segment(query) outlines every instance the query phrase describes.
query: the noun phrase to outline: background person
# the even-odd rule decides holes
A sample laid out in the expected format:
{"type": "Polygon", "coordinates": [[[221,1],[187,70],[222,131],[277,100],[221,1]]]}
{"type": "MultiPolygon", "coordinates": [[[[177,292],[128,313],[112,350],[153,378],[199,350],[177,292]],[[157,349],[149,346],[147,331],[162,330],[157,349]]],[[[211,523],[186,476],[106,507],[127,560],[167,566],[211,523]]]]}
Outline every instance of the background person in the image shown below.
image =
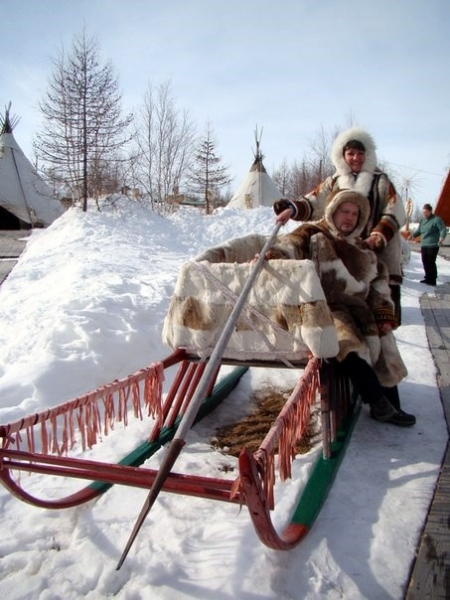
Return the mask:
{"type": "Polygon", "coordinates": [[[423,218],[420,220],[418,228],[411,234],[410,239],[421,236],[420,245],[421,243],[421,254],[422,262],[425,274],[425,278],[419,282],[429,285],[435,286],[437,282],[437,270],[436,261],[439,248],[444,242],[447,233],[447,229],[442,219],[433,213],[432,208],[430,204],[424,204],[423,209],[423,218]]]}

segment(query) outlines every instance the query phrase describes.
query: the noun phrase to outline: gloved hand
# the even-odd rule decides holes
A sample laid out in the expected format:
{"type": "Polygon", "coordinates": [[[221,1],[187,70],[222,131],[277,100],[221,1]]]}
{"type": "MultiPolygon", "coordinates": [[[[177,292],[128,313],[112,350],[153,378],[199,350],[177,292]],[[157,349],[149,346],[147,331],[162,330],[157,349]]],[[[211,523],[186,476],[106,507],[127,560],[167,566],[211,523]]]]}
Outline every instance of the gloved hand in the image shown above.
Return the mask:
{"type": "Polygon", "coordinates": [[[294,212],[292,205],[290,201],[286,199],[281,199],[274,202],[273,207],[275,214],[278,215],[284,211],[285,210],[289,208],[294,212]]]}

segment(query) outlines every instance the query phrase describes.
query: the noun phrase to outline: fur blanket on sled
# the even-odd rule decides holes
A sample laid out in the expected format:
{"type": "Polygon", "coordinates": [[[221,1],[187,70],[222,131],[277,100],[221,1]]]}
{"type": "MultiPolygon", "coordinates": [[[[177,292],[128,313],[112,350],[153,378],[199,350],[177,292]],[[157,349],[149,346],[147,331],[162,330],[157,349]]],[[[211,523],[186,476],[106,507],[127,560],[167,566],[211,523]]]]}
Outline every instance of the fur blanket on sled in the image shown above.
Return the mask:
{"type": "MultiPolygon", "coordinates": [[[[253,286],[224,353],[224,358],[243,360],[275,360],[281,357],[287,360],[304,362],[310,354],[323,358],[335,357],[339,349],[334,324],[314,264],[309,260],[278,260],[265,263],[253,286]]],[[[196,355],[203,356],[211,354],[241,291],[254,269],[254,264],[248,263],[262,250],[267,238],[259,235],[250,235],[242,238],[235,238],[222,245],[209,249],[182,267],[163,327],[163,342],[171,348],[185,348],[196,355]]]]}
{"type": "MultiPolygon", "coordinates": [[[[271,360],[281,355],[291,361],[304,361],[309,352],[320,358],[336,357],[340,361],[350,352],[356,352],[373,366],[383,386],[391,387],[397,384],[408,374],[392,333],[379,337],[377,322],[394,318],[386,267],[372,251],[361,246],[358,228],[352,237],[340,240],[330,224],[330,218],[320,222],[302,225],[291,233],[279,236],[270,251],[273,259],[266,262],[256,281],[223,358],[271,360]]],[[[200,356],[211,353],[234,306],[232,295],[240,293],[254,266],[248,262],[261,252],[268,237],[260,235],[248,235],[207,250],[182,267],[163,327],[163,341],[171,348],[183,347],[200,356]]]]}

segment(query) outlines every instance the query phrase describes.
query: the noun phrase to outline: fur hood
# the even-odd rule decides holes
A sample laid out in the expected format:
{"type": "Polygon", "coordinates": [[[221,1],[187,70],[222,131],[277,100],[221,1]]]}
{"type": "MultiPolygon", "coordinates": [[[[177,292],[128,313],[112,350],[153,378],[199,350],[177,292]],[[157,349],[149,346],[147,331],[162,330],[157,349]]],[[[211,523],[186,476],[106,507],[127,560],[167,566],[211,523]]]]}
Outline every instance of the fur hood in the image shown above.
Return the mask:
{"type": "Polygon", "coordinates": [[[364,130],[356,127],[353,127],[340,133],[334,141],[331,153],[331,159],[336,170],[334,177],[339,179],[339,189],[353,189],[367,196],[371,186],[374,173],[377,167],[376,145],[371,135],[364,130]],[[349,166],[344,159],[343,149],[347,143],[352,140],[358,140],[365,146],[365,160],[361,171],[355,181],[354,177],[349,166]]]}
{"type": "Polygon", "coordinates": [[[357,225],[351,234],[345,237],[350,243],[360,236],[366,225],[370,214],[370,207],[369,202],[365,196],[353,190],[338,190],[328,197],[324,215],[324,219],[329,230],[336,236],[340,237],[341,235],[336,228],[333,220],[333,216],[338,207],[345,202],[351,202],[358,206],[360,213],[359,219],[357,225]]]}

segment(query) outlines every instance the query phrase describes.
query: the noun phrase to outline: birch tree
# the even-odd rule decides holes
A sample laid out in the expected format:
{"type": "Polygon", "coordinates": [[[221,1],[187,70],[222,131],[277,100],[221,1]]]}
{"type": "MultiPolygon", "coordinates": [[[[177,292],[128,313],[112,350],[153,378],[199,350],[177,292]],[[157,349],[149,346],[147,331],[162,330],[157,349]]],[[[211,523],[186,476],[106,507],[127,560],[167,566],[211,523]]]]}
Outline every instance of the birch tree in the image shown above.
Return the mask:
{"type": "Polygon", "coordinates": [[[137,157],[133,166],[133,182],[140,187],[148,198],[153,208],[163,212],[169,210],[171,198],[179,196],[182,185],[186,178],[188,170],[192,160],[193,142],[195,135],[195,127],[187,111],[177,109],[170,82],[166,82],[156,86],[150,83],[144,97],[144,101],[136,121],[137,157]]]}

